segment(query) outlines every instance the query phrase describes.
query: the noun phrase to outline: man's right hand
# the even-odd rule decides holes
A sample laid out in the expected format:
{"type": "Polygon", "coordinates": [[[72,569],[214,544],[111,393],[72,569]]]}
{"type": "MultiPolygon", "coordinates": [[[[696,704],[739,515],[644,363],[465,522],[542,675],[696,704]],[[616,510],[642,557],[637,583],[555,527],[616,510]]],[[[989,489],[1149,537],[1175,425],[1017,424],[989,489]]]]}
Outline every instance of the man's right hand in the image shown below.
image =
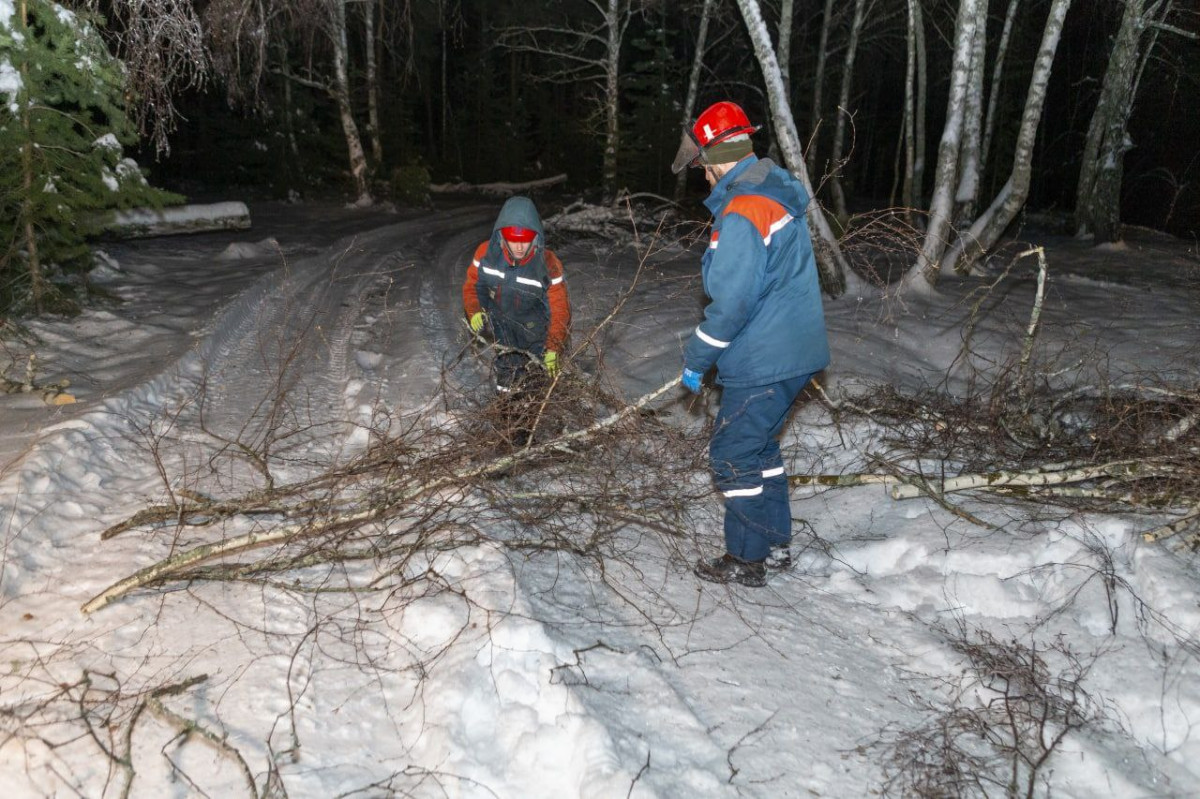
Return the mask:
{"type": "Polygon", "coordinates": [[[681,381],[683,386],[693,393],[699,394],[701,390],[702,373],[684,367],[682,374],[681,381]]]}
{"type": "Polygon", "coordinates": [[[481,311],[477,311],[470,317],[469,324],[472,332],[478,334],[482,331],[487,319],[485,312],[481,311]]]}

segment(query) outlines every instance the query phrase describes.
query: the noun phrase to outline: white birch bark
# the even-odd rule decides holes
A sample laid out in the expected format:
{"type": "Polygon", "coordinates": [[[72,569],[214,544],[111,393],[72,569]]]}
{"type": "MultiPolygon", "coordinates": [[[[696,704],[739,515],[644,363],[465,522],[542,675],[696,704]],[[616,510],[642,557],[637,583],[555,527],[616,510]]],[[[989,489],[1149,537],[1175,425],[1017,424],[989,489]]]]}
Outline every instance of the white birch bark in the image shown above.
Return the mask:
{"type": "Polygon", "coordinates": [[[903,115],[904,172],[901,204],[905,210],[905,218],[911,222],[912,210],[915,206],[914,181],[916,153],[915,142],[915,121],[916,117],[915,102],[916,56],[916,0],[907,0],[907,18],[905,94],[903,115]]]}
{"type": "Polygon", "coordinates": [[[1124,155],[1132,147],[1127,128],[1135,97],[1143,35],[1150,26],[1158,22],[1172,5],[1165,0],[1125,0],[1125,10],[1113,44],[1096,109],[1090,122],[1076,195],[1076,235],[1094,235],[1098,243],[1118,240],[1120,236],[1120,212],[1119,205],[1124,155]]]}
{"type": "Polygon", "coordinates": [[[619,75],[620,53],[625,27],[628,22],[629,16],[627,11],[622,19],[621,0],[608,0],[604,13],[606,36],[605,85],[605,141],[602,176],[605,197],[615,197],[617,180],[619,136],[619,75]]]}
{"type": "Polygon", "coordinates": [[[777,60],[779,64],[785,92],[790,102],[791,92],[790,69],[792,31],[794,12],[794,0],[782,0],[777,51],[777,60]]]}
{"type": "Polygon", "coordinates": [[[824,174],[819,157],[820,127],[822,122],[823,106],[823,91],[828,53],[828,45],[833,15],[833,0],[826,0],[819,39],[818,50],[818,56],[814,76],[814,85],[811,117],[812,121],[812,139],[808,156],[813,166],[824,174]]]}
{"type": "Polygon", "coordinates": [[[956,191],[954,220],[959,224],[968,224],[974,219],[980,187],[980,161],[983,103],[983,94],[986,54],[986,35],[988,0],[978,0],[976,24],[972,47],[971,64],[963,120],[963,131],[959,160],[958,186],[956,191]]]}
{"type": "Polygon", "coordinates": [[[330,9],[330,39],[333,46],[334,76],[333,94],[338,107],[342,127],[348,150],[350,170],[355,186],[357,197],[356,204],[362,206],[372,205],[373,201],[370,191],[366,158],[358,128],[353,116],[348,71],[348,35],[346,19],[346,0],[333,0],[330,9]]]}
{"type": "Polygon", "coordinates": [[[944,258],[942,268],[945,273],[959,266],[960,259],[968,267],[993,247],[1024,204],[1030,188],[1033,152],[1037,131],[1042,115],[1054,58],[1071,0],[1054,0],[1049,13],[1034,68],[1018,134],[1011,175],[990,206],[958,240],[944,258]]]}
{"type": "Polygon", "coordinates": [[[927,144],[926,135],[928,71],[924,29],[924,17],[922,7],[919,1],[915,1],[913,7],[915,23],[917,70],[915,135],[915,149],[913,173],[913,189],[914,199],[912,207],[923,207],[927,144]]]}
{"type": "Polygon", "coordinates": [[[929,291],[936,284],[940,259],[948,245],[957,179],[963,123],[973,50],[973,46],[979,0],[960,0],[954,40],[954,52],[946,120],[940,143],[927,231],[917,262],[901,281],[901,291],[929,291]]]}
{"type": "MultiPolygon", "coordinates": [[[[708,30],[714,0],[704,0],[695,45],[695,50],[689,76],[681,123],[681,130],[690,125],[695,115],[695,108],[699,87],[699,81],[707,46],[708,30]]],[[[681,200],[686,190],[687,170],[682,170],[676,177],[674,196],[676,201],[681,200]]]]}
{"type": "Polygon", "coordinates": [[[844,59],[834,137],[832,142],[830,184],[832,193],[835,213],[844,226],[849,217],[844,189],[842,185],[841,176],[846,124],[849,114],[849,105],[857,50],[864,19],[866,0],[855,0],[854,13],[844,59]]]}
{"type": "Polygon", "coordinates": [[[773,48],[757,0],[737,0],[763,74],[776,133],[787,167],[804,186],[810,197],[807,215],[818,265],[824,289],[833,296],[838,296],[848,289],[857,293],[863,290],[863,282],[849,269],[836,238],[815,198],[796,127],[787,98],[773,48]]]}
{"type": "Polygon", "coordinates": [[[366,0],[364,7],[365,27],[364,36],[368,109],[368,120],[367,131],[370,142],[373,162],[377,170],[381,166],[383,159],[383,152],[379,116],[379,107],[378,98],[379,94],[376,53],[376,22],[377,0],[366,0]]]}
{"type": "Polygon", "coordinates": [[[981,173],[986,171],[996,124],[996,115],[1006,56],[1016,15],[1020,4],[1020,0],[1010,0],[1003,27],[997,48],[988,98],[988,103],[979,160],[981,173]]]}

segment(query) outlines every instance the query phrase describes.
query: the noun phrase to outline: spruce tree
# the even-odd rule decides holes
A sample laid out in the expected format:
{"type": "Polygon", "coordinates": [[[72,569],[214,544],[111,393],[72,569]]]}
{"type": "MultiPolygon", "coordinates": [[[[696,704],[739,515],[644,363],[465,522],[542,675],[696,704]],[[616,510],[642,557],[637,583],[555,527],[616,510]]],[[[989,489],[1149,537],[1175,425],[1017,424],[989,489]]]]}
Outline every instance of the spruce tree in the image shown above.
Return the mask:
{"type": "Polygon", "coordinates": [[[94,18],[73,12],[50,0],[0,0],[0,310],[23,311],[65,310],[73,306],[57,279],[72,270],[87,270],[91,260],[86,238],[94,231],[89,221],[101,210],[168,203],[176,198],[149,186],[135,162],[122,156],[122,147],[136,139],[124,112],[124,66],[108,52],[94,18]]]}

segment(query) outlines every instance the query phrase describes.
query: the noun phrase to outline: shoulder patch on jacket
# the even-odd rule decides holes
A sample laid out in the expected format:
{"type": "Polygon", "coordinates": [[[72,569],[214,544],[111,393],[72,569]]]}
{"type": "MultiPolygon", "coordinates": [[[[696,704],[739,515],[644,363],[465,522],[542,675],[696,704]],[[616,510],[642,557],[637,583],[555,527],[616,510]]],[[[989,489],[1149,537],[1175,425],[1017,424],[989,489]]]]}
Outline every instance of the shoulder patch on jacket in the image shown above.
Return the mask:
{"type": "Polygon", "coordinates": [[[770,198],[758,195],[747,194],[734,197],[726,206],[722,215],[738,214],[751,222],[764,240],[764,244],[769,245],[773,235],[794,219],[782,204],[770,198]]]}

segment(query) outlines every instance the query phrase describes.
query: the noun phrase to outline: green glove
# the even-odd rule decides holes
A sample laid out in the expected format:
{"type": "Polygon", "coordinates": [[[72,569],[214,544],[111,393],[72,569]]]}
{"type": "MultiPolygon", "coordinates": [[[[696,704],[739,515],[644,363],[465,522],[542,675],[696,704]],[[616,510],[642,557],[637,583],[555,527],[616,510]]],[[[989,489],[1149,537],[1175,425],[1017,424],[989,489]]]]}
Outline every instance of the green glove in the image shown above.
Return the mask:
{"type": "Polygon", "coordinates": [[[477,311],[470,317],[469,324],[472,332],[477,334],[481,332],[483,328],[487,318],[486,314],[482,311],[477,311]]]}
{"type": "Polygon", "coordinates": [[[548,350],[544,352],[543,360],[544,366],[549,376],[553,377],[557,376],[559,369],[557,354],[554,350],[548,350]]]}

